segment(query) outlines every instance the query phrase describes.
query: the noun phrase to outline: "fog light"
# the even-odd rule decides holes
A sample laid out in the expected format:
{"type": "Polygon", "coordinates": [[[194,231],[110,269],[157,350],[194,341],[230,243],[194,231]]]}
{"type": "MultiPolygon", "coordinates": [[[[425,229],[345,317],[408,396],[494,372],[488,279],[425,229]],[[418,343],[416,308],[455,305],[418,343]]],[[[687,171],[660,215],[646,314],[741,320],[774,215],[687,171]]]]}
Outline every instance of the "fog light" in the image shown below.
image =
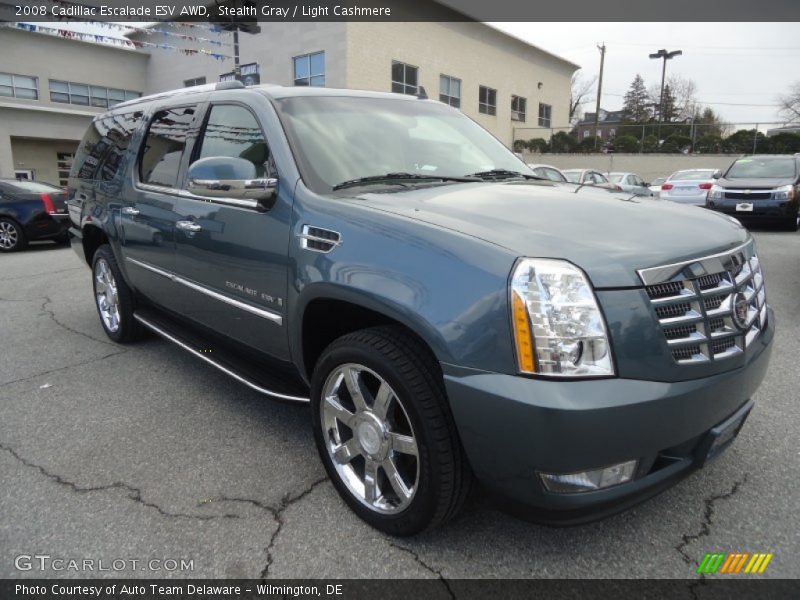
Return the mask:
{"type": "Polygon", "coordinates": [[[600,469],[566,474],[557,474],[539,473],[545,487],[548,491],[558,493],[576,493],[603,489],[631,481],[636,470],[637,460],[632,460],[600,469]]]}

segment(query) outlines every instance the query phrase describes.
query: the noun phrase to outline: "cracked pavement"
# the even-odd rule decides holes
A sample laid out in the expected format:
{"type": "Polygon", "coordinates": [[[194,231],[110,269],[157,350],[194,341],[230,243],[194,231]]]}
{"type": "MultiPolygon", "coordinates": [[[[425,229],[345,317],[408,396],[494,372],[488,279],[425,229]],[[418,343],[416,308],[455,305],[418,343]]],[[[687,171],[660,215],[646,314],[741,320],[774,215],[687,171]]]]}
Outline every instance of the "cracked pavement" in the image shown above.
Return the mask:
{"type": "Polygon", "coordinates": [[[459,577],[622,577],[697,578],[694,572],[706,551],[774,552],[766,577],[798,577],[800,449],[796,442],[800,416],[797,359],[800,354],[800,269],[800,235],[761,230],[755,233],[779,327],[769,374],[756,396],[756,407],[735,444],[716,461],[663,494],[620,515],[581,527],[555,529],[528,523],[499,512],[477,494],[456,521],[443,528],[411,538],[392,539],[366,526],[342,504],[316,457],[307,407],[271,402],[156,337],[123,347],[104,337],[93,303],[89,271],[69,248],[36,243],[24,252],[0,257],[0,577],[78,577],[83,576],[284,578],[295,577],[438,578],[442,599],[457,597],[459,577]],[[193,559],[192,571],[126,570],[102,573],[16,571],[13,558],[23,553],[82,559],[193,559]]]}

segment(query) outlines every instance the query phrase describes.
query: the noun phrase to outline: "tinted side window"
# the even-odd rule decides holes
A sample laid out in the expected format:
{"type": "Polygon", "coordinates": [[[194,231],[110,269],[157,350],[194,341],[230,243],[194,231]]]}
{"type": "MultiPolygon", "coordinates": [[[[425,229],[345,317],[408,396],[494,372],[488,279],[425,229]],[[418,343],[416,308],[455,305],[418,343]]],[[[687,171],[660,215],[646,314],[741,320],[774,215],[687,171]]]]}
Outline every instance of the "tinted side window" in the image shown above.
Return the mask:
{"type": "Polygon", "coordinates": [[[71,177],[76,177],[82,179],[93,179],[99,165],[101,159],[104,155],[107,148],[107,144],[101,143],[105,132],[105,128],[101,119],[95,119],[87,130],[78,148],[71,170],[71,177]]]}
{"type": "Polygon", "coordinates": [[[97,179],[112,180],[116,177],[128,149],[133,135],[140,124],[143,116],[143,112],[116,114],[102,120],[105,131],[104,141],[107,145],[107,152],[103,158],[97,175],[97,179]]]}
{"type": "Polygon", "coordinates": [[[234,105],[215,105],[211,108],[200,145],[200,150],[196,159],[211,157],[233,157],[242,158],[253,163],[256,169],[256,176],[260,178],[273,175],[271,165],[269,148],[260,126],[252,113],[243,107],[234,105]]]}
{"type": "Polygon", "coordinates": [[[155,114],[150,124],[146,138],[143,144],[139,166],[139,179],[144,183],[168,187],[176,187],[180,165],[187,140],[193,133],[192,128],[196,107],[180,107],[161,111],[155,114]]]}

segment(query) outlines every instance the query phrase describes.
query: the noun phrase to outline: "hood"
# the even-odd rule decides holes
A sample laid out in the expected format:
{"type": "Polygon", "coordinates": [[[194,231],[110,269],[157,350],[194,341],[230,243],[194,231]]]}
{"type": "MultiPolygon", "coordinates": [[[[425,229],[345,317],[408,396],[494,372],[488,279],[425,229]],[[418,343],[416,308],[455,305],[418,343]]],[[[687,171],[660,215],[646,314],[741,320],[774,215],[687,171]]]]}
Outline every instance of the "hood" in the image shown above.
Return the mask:
{"type": "Polygon", "coordinates": [[[355,197],[371,208],[406,217],[465,234],[502,247],[519,256],[567,259],[587,272],[595,288],[642,286],[636,270],[718,253],[738,246],[749,238],[747,231],[732,219],[701,208],[587,188],[573,188],[547,182],[509,182],[505,183],[469,183],[427,187],[393,193],[365,193],[355,197]]]}
{"type": "Polygon", "coordinates": [[[794,178],[736,178],[732,179],[720,178],[715,182],[718,186],[737,189],[770,189],[782,186],[795,184],[794,178]]]}

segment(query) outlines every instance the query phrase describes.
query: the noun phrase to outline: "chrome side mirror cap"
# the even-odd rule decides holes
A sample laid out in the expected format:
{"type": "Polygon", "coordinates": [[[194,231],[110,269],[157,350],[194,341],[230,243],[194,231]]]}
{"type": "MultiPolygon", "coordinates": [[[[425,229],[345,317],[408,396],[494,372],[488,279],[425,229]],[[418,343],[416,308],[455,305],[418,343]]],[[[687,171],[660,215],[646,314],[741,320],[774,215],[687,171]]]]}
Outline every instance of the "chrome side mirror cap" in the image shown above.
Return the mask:
{"type": "Polygon", "coordinates": [[[273,177],[257,178],[255,165],[248,160],[236,157],[208,157],[194,162],[188,169],[187,191],[196,196],[214,199],[231,204],[261,211],[266,211],[272,208],[277,197],[278,178],[273,177]]]}

